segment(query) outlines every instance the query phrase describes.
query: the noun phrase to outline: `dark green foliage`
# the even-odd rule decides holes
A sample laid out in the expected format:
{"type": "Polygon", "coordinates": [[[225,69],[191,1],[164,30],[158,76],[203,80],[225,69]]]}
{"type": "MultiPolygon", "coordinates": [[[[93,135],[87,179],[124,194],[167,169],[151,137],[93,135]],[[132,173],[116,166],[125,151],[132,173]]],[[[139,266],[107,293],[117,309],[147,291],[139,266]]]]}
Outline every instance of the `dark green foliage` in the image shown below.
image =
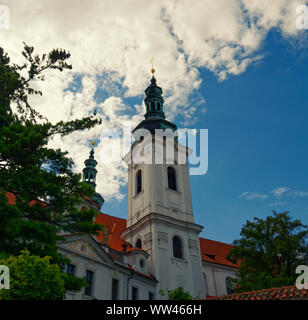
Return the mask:
{"type": "Polygon", "coordinates": [[[307,251],[307,247],[305,240],[308,233],[307,226],[302,224],[300,220],[292,220],[288,212],[277,213],[273,210],[273,215],[262,219],[255,217],[253,221],[249,221],[242,227],[241,234],[242,238],[233,242],[234,247],[229,253],[227,257],[241,262],[238,272],[238,278],[233,281],[234,292],[239,292],[257,290],[288,285],[294,285],[297,277],[295,270],[298,265],[305,264],[304,258],[307,251]]]}
{"type": "Polygon", "coordinates": [[[47,146],[50,139],[55,135],[59,134],[63,136],[78,130],[88,129],[102,122],[93,116],[67,122],[51,123],[30,106],[28,100],[30,94],[43,94],[31,87],[31,80],[44,81],[44,72],[53,69],[61,71],[72,68],[66,61],[71,55],[65,51],[57,49],[41,56],[34,55],[34,49],[25,44],[23,54],[27,62],[20,66],[11,63],[7,54],[0,47],[0,195],[0,253],[18,255],[22,249],[26,248],[33,254],[41,257],[50,256],[52,263],[57,263],[63,268],[66,260],[58,254],[56,246],[57,234],[60,230],[86,232],[94,234],[102,228],[92,222],[97,212],[93,209],[81,212],[77,209],[84,195],[91,197],[94,192],[92,188],[80,180],[81,176],[72,172],[73,160],[67,157],[67,152],[63,152],[59,149],[52,149],[47,146]],[[9,204],[6,195],[8,191],[15,195],[15,205],[9,204]]]}
{"type": "MultiPolygon", "coordinates": [[[[168,293],[168,299],[171,300],[192,300],[192,297],[187,290],[187,292],[184,291],[183,287],[179,287],[173,290],[169,290],[168,293]]],[[[164,290],[159,290],[159,294],[162,296],[166,295],[165,294],[164,290]]]]}

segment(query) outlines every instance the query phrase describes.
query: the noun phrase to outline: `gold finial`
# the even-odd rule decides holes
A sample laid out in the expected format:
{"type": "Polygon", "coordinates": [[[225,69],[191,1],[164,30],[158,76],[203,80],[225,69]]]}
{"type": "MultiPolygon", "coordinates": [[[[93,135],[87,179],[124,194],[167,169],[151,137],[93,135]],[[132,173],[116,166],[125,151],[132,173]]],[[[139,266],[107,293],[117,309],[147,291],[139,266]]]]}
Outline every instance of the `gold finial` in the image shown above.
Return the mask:
{"type": "Polygon", "coordinates": [[[150,63],[151,61],[152,66],[151,71],[153,77],[154,77],[155,69],[154,70],[153,60],[154,60],[152,56],[150,63]]]}
{"type": "Polygon", "coordinates": [[[92,142],[91,143],[94,148],[95,142],[92,138],[92,142]]]}

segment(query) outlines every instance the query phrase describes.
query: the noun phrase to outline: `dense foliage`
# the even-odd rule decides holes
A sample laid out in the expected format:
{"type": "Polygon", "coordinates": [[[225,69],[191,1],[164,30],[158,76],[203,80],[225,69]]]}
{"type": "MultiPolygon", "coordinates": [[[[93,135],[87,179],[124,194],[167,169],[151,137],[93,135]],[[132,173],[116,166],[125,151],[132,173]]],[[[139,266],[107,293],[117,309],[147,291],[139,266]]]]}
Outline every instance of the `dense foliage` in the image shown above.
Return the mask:
{"type": "Polygon", "coordinates": [[[292,220],[288,212],[278,213],[274,211],[272,216],[269,216],[264,219],[255,217],[253,221],[249,221],[242,227],[241,234],[242,238],[233,242],[234,248],[228,253],[228,258],[239,261],[240,265],[238,272],[238,278],[233,281],[234,291],[239,292],[257,290],[288,285],[294,285],[298,275],[295,272],[296,267],[305,263],[305,256],[307,253],[307,247],[305,240],[308,233],[307,226],[302,224],[300,220],[292,220]]]}
{"type": "MultiPolygon", "coordinates": [[[[168,295],[168,300],[191,300],[193,299],[189,292],[184,291],[184,288],[180,286],[180,287],[177,288],[173,290],[169,290],[167,291],[168,295]]],[[[165,296],[165,294],[164,290],[160,290],[159,293],[161,296],[165,296]]]]}
{"type": "Polygon", "coordinates": [[[188,291],[184,291],[183,287],[179,287],[173,290],[169,290],[168,293],[168,299],[171,300],[192,300],[192,297],[188,291]]]}
{"type": "MultiPolygon", "coordinates": [[[[9,281],[10,288],[0,290],[0,300],[59,300],[64,298],[66,289],[65,285],[68,275],[62,272],[57,264],[50,264],[50,257],[47,256],[43,258],[37,256],[31,255],[29,251],[25,250],[18,256],[11,256],[6,259],[0,260],[0,265],[6,265],[10,271],[10,283],[9,281]]],[[[85,285],[87,281],[83,280],[79,285],[85,285]]]]}
{"type": "MultiPolygon", "coordinates": [[[[92,196],[94,192],[92,188],[80,180],[81,176],[72,172],[73,160],[67,157],[67,152],[48,147],[48,143],[54,135],[65,136],[77,130],[86,130],[102,122],[92,114],[85,118],[68,121],[63,121],[53,124],[37,112],[29,103],[29,96],[37,94],[42,96],[42,92],[31,87],[32,81],[44,81],[45,72],[51,70],[61,71],[73,68],[66,62],[71,55],[64,50],[54,49],[50,53],[40,56],[34,53],[34,48],[24,44],[24,49],[22,53],[25,59],[25,64],[19,65],[11,62],[9,56],[0,47],[0,197],[0,253],[18,255],[22,249],[27,248],[31,255],[36,255],[40,257],[51,256],[51,263],[57,263],[62,269],[66,260],[58,254],[56,244],[59,231],[71,231],[88,232],[94,234],[102,228],[92,222],[97,213],[94,209],[79,211],[82,196],[92,196]],[[7,191],[14,195],[14,203],[8,203],[7,191]]],[[[68,282],[76,287],[71,278],[68,282]]]]}

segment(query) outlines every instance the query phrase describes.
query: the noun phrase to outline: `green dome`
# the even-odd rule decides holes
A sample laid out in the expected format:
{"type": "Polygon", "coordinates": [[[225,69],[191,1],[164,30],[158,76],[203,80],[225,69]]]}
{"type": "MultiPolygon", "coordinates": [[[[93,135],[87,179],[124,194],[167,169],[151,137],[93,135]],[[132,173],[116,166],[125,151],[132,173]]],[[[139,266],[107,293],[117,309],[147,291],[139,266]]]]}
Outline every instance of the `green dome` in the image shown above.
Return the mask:
{"type": "Polygon", "coordinates": [[[146,96],[144,100],[146,106],[146,110],[145,119],[133,130],[133,134],[137,129],[147,129],[153,134],[155,133],[155,129],[170,129],[173,131],[177,130],[177,126],[165,119],[165,116],[163,108],[164,98],[163,100],[162,94],[163,92],[161,87],[157,86],[155,77],[153,75],[150,86],[146,88],[145,92],[146,96]]]}
{"type": "MultiPolygon", "coordinates": [[[[83,170],[83,181],[88,184],[92,186],[95,191],[96,185],[96,178],[97,172],[96,168],[97,162],[94,158],[94,148],[92,148],[90,152],[90,154],[89,158],[85,160],[84,165],[85,163],[85,167],[83,170]]],[[[104,204],[104,199],[99,193],[95,193],[92,198],[92,200],[96,202],[99,206],[100,207],[104,204]]]]}

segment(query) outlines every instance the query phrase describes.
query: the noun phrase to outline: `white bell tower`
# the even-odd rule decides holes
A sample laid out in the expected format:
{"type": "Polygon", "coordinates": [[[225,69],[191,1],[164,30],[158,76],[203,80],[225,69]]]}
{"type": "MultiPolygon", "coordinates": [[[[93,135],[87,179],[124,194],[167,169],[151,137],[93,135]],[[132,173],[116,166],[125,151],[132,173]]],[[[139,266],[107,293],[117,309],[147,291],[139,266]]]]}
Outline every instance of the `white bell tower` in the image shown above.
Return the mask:
{"type": "Polygon", "coordinates": [[[123,159],[128,165],[128,205],[127,228],[122,234],[123,238],[133,246],[140,247],[149,254],[149,269],[159,282],[157,286],[156,299],[162,299],[167,297],[167,291],[181,286],[195,298],[204,298],[205,294],[199,240],[199,235],[203,227],[194,223],[188,168],[186,161],[189,150],[177,142],[176,133],[177,126],[166,120],[163,109],[162,89],[156,85],[156,80],[153,75],[150,86],[145,90],[146,95],[145,102],[147,112],[143,121],[133,131],[136,140],[128,154],[123,159]],[[164,290],[165,297],[159,295],[159,290],[164,290]]]}

